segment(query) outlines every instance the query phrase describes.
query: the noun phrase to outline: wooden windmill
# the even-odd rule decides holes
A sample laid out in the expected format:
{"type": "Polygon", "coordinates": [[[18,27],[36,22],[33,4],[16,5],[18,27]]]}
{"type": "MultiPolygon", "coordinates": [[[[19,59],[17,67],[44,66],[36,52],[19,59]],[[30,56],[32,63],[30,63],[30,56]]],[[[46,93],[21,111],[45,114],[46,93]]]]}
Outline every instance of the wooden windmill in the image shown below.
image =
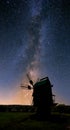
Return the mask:
{"type": "Polygon", "coordinates": [[[30,85],[26,86],[28,87],[22,85],[21,87],[24,88],[26,88],[30,90],[33,89],[33,96],[32,94],[33,98],[33,104],[35,108],[36,106],[37,110],[37,116],[41,118],[45,118],[49,117],[51,113],[51,109],[53,105],[53,97],[52,90],[53,84],[52,86],[48,77],[46,77],[41,79],[34,84],[33,83],[33,82],[30,77],[28,73],[27,75],[30,85]]]}

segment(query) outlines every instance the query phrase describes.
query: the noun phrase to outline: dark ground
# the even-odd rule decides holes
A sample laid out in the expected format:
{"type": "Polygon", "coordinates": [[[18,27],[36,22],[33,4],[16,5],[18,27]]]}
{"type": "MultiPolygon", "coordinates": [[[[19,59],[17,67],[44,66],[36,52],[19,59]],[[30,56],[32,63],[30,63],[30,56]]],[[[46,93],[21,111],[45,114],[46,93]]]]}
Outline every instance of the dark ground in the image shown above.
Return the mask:
{"type": "Polygon", "coordinates": [[[70,106],[61,105],[55,106],[51,113],[51,116],[47,118],[35,116],[37,115],[35,114],[36,112],[35,108],[32,106],[15,105],[0,105],[0,130],[70,130],[70,106]]]}
{"type": "Polygon", "coordinates": [[[34,113],[17,112],[16,112],[1,112],[0,115],[0,130],[70,130],[70,115],[68,114],[69,115],[65,114],[61,114],[53,113],[50,119],[46,120],[41,120],[37,118],[36,117],[34,113]]]}

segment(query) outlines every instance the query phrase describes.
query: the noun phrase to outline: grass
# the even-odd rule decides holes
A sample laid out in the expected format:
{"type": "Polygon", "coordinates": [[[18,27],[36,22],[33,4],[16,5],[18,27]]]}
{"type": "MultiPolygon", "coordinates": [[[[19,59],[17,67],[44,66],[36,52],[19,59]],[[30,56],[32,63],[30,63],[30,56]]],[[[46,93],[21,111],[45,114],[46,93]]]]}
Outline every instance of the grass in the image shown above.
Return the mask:
{"type": "Polygon", "coordinates": [[[30,118],[32,114],[32,113],[16,112],[2,112],[4,113],[0,113],[0,130],[70,130],[69,126],[70,122],[70,115],[60,114],[62,115],[58,114],[53,114],[52,119],[48,121],[40,121],[30,118]]]}

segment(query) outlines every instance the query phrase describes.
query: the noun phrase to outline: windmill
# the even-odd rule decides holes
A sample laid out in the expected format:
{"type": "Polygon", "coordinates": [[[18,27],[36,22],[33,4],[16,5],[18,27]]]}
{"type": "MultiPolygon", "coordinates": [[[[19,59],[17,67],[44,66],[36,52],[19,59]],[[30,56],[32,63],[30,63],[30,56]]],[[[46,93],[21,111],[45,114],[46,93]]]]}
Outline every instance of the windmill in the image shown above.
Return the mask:
{"type": "Polygon", "coordinates": [[[36,109],[37,107],[37,116],[41,118],[45,118],[49,117],[51,113],[51,109],[54,103],[53,100],[52,88],[53,86],[50,81],[48,77],[45,77],[41,79],[34,84],[32,80],[33,79],[31,79],[29,74],[27,74],[27,77],[29,81],[29,85],[27,86],[21,85],[22,88],[31,90],[32,88],[33,90],[33,96],[32,94],[33,98],[33,104],[36,109]]]}

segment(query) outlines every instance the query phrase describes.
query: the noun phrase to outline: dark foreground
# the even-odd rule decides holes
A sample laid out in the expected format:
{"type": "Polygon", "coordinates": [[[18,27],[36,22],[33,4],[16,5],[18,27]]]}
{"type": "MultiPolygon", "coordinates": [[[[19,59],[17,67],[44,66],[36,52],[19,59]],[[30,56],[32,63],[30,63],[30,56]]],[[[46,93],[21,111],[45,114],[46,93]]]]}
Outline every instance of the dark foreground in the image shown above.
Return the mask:
{"type": "Polygon", "coordinates": [[[36,118],[35,117],[33,113],[17,112],[0,112],[0,130],[70,130],[70,115],[68,114],[63,114],[53,113],[50,119],[44,121],[36,118]]]}

